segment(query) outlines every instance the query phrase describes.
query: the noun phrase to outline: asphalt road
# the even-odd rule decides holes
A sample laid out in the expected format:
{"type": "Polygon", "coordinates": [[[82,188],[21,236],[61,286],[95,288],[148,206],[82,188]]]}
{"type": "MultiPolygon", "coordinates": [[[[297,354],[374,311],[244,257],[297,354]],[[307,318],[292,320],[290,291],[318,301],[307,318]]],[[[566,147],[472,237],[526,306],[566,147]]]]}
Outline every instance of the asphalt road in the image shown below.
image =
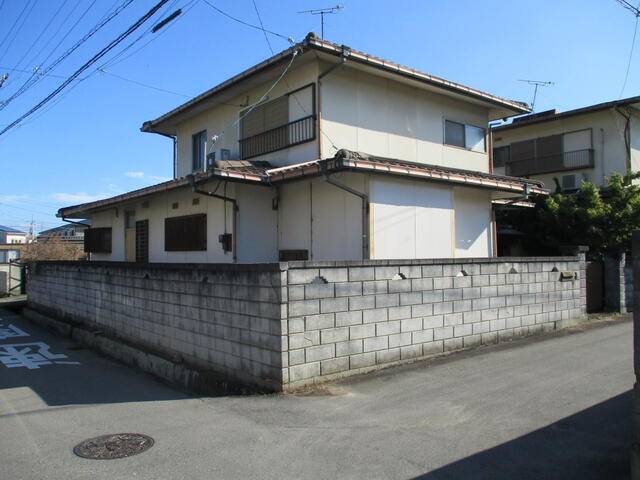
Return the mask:
{"type": "Polygon", "coordinates": [[[334,384],[313,395],[226,396],[201,398],[186,395],[132,369],[85,350],[6,311],[0,310],[0,479],[192,479],[305,478],[546,479],[625,479],[628,475],[632,373],[632,324],[627,321],[577,333],[456,355],[443,360],[394,369],[366,378],[334,384]],[[116,432],[140,432],[155,438],[155,446],[140,455],[118,460],[87,460],[74,456],[72,446],[87,438],[116,432]],[[36,354],[26,359],[15,359],[25,354],[36,354]]]}

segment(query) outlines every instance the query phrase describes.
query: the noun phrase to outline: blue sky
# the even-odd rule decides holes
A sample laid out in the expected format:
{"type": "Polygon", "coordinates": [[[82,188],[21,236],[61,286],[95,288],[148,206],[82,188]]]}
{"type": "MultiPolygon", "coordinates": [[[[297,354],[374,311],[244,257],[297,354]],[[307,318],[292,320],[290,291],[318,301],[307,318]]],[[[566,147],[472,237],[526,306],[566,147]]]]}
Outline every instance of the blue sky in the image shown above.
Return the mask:
{"type": "MultiPolygon", "coordinates": [[[[21,126],[0,137],[0,225],[23,226],[34,218],[37,230],[60,224],[53,214],[60,207],[125,192],[172,177],[170,139],[138,131],[142,124],[270,55],[263,33],[227,19],[200,0],[174,0],[155,19],[182,6],[186,13],[157,34],[148,33],[115,63],[83,80],[51,108],[42,109],[21,126]],[[114,75],[180,94],[169,93],[143,87],[114,75]]],[[[344,11],[326,18],[325,35],[327,39],[502,96],[531,102],[533,88],[517,80],[530,78],[556,82],[540,91],[535,110],[554,108],[564,110],[618,98],[624,80],[636,18],[614,0],[421,0],[343,0],[344,11]]],[[[46,66],[70,47],[122,0],[0,0],[0,42],[7,34],[27,3],[25,14],[0,49],[0,74],[9,73],[9,78],[0,89],[0,102],[10,96],[30,75],[10,69],[30,70],[42,63],[46,66]],[[50,52],[86,9],[86,13],[55,52],[50,52]],[[27,2],[36,2],[32,10],[27,2]]],[[[53,75],[44,78],[0,111],[0,127],[13,121],[57,87],[70,74],[146,12],[157,0],[136,0],[49,73],[53,75]]],[[[295,13],[301,10],[326,6],[332,3],[315,0],[256,1],[266,28],[300,40],[308,31],[319,31],[319,17],[295,13]]],[[[213,5],[247,22],[258,23],[252,0],[209,0],[213,5]]],[[[624,96],[640,95],[639,37],[624,96]]],[[[288,47],[283,39],[269,37],[275,51],[288,47]]],[[[118,47],[105,60],[120,51],[118,47]]]]}

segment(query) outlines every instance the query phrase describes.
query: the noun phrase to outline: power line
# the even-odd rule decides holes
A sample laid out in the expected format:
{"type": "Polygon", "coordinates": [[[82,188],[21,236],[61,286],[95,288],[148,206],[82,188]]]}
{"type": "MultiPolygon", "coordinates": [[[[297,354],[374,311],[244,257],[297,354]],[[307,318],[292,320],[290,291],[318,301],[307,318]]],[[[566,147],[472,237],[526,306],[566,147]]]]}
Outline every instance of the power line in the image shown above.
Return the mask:
{"type": "MultiPolygon", "coordinates": [[[[114,18],[134,0],[126,0],[121,6],[105,19],[101,21],[61,56],[57,58],[54,62],[44,69],[44,73],[48,73],[58,65],[114,18]]],[[[10,102],[21,95],[39,81],[37,77],[33,82],[29,83],[31,79],[35,76],[39,69],[35,69],[33,73],[14,94],[4,101],[0,103],[0,110],[4,109],[10,102]]],[[[96,0],[93,1],[81,16],[62,39],[54,48],[46,59],[42,63],[48,59],[55,51],[65,38],[71,32],[92,6],[96,0]]]]}
{"type": "Polygon", "coordinates": [[[57,88],[34,107],[14,121],[0,132],[0,136],[13,128],[41,108],[68,86],[72,82],[83,72],[114,48],[146,22],[150,18],[165,4],[170,0],[160,0],[157,4],[152,7],[148,12],[139,19],[124,32],[100,51],[84,64],[57,88]]]}
{"type": "Polygon", "coordinates": [[[24,25],[29,16],[33,10],[38,0],[34,0],[30,8],[24,17],[20,25],[13,36],[9,42],[6,46],[3,54],[0,54],[0,59],[9,51],[11,46],[17,37],[24,25]]]}
{"type": "Polygon", "coordinates": [[[622,87],[620,91],[619,98],[622,98],[624,91],[626,87],[630,70],[632,60],[633,56],[636,38],[640,16],[636,16],[635,26],[634,29],[629,56],[626,71],[622,87]]]}
{"type": "Polygon", "coordinates": [[[264,29],[264,25],[262,21],[261,16],[259,11],[255,0],[252,0],[253,5],[258,19],[265,38],[265,40],[272,55],[274,54],[274,51],[272,47],[268,36],[266,31],[264,29]]]}
{"type": "MultiPolygon", "coordinates": [[[[0,70],[4,70],[12,72],[27,73],[33,73],[33,71],[24,69],[11,68],[2,66],[0,66],[0,70]]],[[[50,74],[42,73],[37,72],[36,75],[46,76],[50,77],[59,78],[67,78],[67,76],[63,75],[50,74]]]]}
{"type": "Polygon", "coordinates": [[[231,15],[217,7],[211,3],[207,0],[201,0],[206,4],[213,9],[222,15],[236,22],[254,29],[260,30],[271,35],[278,37],[287,41],[293,44],[294,42],[292,38],[263,28],[259,26],[249,23],[231,15]]]}
{"type": "Polygon", "coordinates": [[[1,42],[0,40],[0,48],[2,48],[7,40],[10,36],[20,21],[28,7],[31,5],[32,0],[29,0],[29,2],[25,3],[24,7],[5,36],[1,42]]]}
{"type": "Polygon", "coordinates": [[[114,77],[126,82],[138,85],[139,86],[151,89],[158,91],[175,95],[187,98],[192,98],[192,95],[188,95],[154,86],[147,84],[112,73],[107,71],[102,68],[98,68],[97,71],[104,74],[114,77]]]}

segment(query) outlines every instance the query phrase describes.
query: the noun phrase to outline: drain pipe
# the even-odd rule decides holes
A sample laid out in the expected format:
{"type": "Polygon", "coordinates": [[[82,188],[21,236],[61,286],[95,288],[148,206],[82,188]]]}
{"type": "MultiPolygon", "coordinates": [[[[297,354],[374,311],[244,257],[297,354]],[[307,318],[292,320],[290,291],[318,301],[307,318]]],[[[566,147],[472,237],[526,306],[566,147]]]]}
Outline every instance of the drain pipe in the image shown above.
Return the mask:
{"type": "MultiPolygon", "coordinates": [[[[237,264],[237,217],[239,209],[236,199],[198,188],[195,179],[193,175],[188,175],[189,180],[193,192],[202,195],[223,200],[225,208],[224,214],[225,216],[225,234],[227,233],[226,228],[226,202],[231,203],[233,212],[232,223],[232,244],[233,262],[237,264]]],[[[226,182],[225,183],[225,192],[226,190],[226,182]]]]}
{"type": "Polygon", "coordinates": [[[370,207],[369,198],[367,194],[358,191],[331,178],[326,169],[326,165],[323,164],[322,168],[323,172],[322,172],[324,180],[328,183],[340,189],[360,198],[362,203],[362,256],[363,260],[369,259],[369,217],[370,207]]]}
{"type": "Polygon", "coordinates": [[[631,163],[630,140],[629,135],[630,129],[630,121],[631,117],[630,114],[624,112],[617,106],[613,109],[625,119],[625,125],[623,134],[625,145],[625,152],[626,156],[627,170],[631,170],[631,163]]]}

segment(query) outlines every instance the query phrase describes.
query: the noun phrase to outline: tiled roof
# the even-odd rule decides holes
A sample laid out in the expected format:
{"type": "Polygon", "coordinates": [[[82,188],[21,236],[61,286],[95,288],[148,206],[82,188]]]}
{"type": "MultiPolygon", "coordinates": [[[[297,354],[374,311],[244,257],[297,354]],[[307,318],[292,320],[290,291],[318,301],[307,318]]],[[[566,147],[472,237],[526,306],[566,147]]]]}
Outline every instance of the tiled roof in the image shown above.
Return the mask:
{"type": "Polygon", "coordinates": [[[60,209],[58,213],[58,217],[68,217],[123,202],[183,187],[193,186],[213,179],[217,179],[261,185],[274,185],[306,177],[313,177],[340,171],[356,171],[368,173],[393,175],[413,178],[417,180],[442,182],[514,193],[548,194],[542,182],[520,178],[404,161],[373,156],[341,149],[334,157],[295,164],[282,167],[273,168],[266,162],[236,161],[218,161],[212,170],[191,175],[102,200],[60,209]]]}

